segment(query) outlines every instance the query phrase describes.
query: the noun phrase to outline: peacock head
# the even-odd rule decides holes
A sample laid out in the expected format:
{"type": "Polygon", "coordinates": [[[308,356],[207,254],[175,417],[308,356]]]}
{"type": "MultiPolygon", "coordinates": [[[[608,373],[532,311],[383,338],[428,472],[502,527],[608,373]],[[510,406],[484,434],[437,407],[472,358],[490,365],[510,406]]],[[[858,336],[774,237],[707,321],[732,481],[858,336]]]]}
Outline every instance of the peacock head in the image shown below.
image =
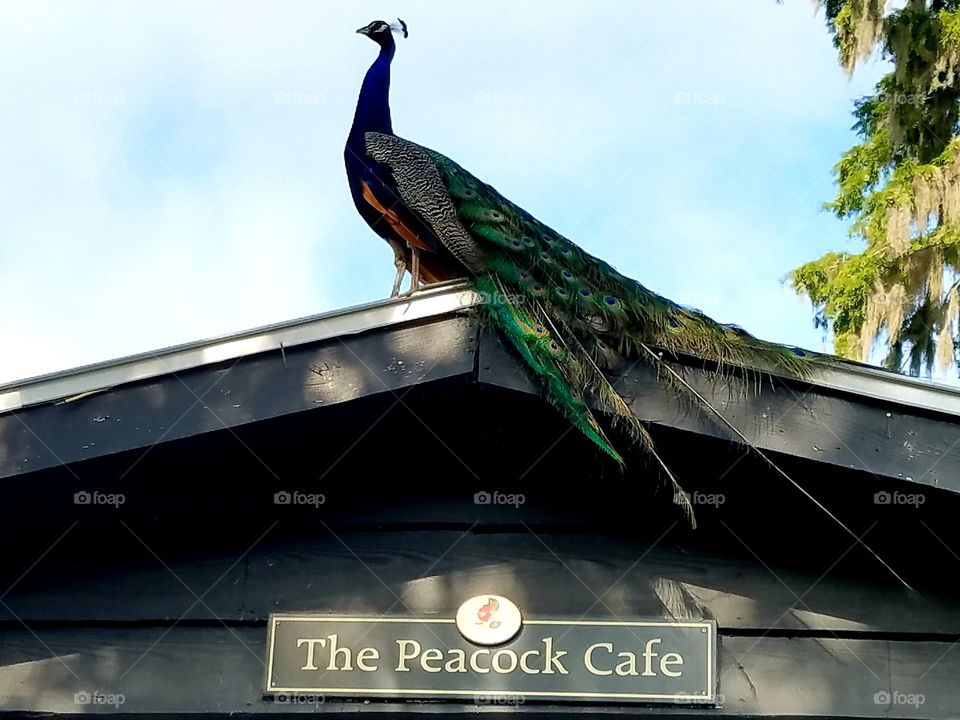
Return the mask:
{"type": "Polygon", "coordinates": [[[355,32],[365,35],[382,47],[387,47],[394,44],[393,33],[401,34],[404,38],[408,37],[408,31],[406,23],[398,18],[396,22],[391,24],[381,20],[376,20],[361,28],[355,32]]]}

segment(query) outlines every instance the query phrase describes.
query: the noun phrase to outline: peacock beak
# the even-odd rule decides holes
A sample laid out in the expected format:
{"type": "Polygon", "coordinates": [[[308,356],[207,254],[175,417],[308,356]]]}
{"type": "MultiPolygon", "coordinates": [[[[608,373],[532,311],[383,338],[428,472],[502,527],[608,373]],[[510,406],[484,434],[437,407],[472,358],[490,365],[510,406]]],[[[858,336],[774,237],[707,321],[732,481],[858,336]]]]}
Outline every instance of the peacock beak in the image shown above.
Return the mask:
{"type": "Polygon", "coordinates": [[[369,26],[365,26],[356,30],[356,33],[365,35],[369,35],[369,26]]]}

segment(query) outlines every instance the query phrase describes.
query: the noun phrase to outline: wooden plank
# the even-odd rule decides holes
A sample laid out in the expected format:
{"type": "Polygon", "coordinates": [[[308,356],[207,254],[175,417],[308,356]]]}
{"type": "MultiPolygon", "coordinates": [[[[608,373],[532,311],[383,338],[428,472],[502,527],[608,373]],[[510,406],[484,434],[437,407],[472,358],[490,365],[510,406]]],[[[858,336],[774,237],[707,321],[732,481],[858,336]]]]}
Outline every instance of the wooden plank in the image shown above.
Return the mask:
{"type": "MultiPolygon", "coordinates": [[[[116,699],[118,711],[131,715],[154,713],[195,713],[214,716],[309,712],[314,713],[361,713],[383,718],[401,711],[453,717],[477,714],[477,705],[466,703],[349,702],[305,697],[301,703],[277,702],[262,697],[265,628],[203,627],[75,628],[5,629],[0,636],[0,712],[63,713],[115,711],[113,707],[80,704],[87,694],[116,699]]],[[[761,714],[797,717],[897,717],[936,718],[951,717],[947,699],[954,695],[955,676],[960,670],[960,656],[946,655],[942,672],[919,677],[922,665],[899,662],[900,653],[933,655],[946,648],[944,643],[906,644],[883,640],[840,640],[825,638],[721,637],[719,653],[720,690],[723,700],[722,708],[673,707],[668,713],[682,717],[741,717],[761,714]],[[928,701],[917,708],[892,712],[875,701],[875,694],[891,686],[891,664],[896,682],[923,687],[928,701]],[[932,698],[943,698],[940,706],[932,698]]],[[[518,714],[539,717],[566,715],[603,717],[614,714],[659,716],[664,711],[653,707],[586,708],[574,705],[545,705],[529,701],[515,708],[518,714]]]]}
{"type": "Polygon", "coordinates": [[[722,639],[718,661],[720,672],[719,692],[723,697],[723,710],[733,714],[770,715],[787,715],[791,717],[871,717],[885,715],[885,709],[874,703],[874,694],[889,686],[890,674],[888,652],[894,641],[866,640],[840,640],[832,638],[810,638],[726,637],[722,639]]]}
{"type": "Polygon", "coordinates": [[[392,391],[435,380],[474,373],[475,323],[460,316],[415,324],[247,357],[127,385],[67,403],[42,405],[0,415],[0,478],[27,473],[228,428],[238,427],[261,420],[345,402],[369,395],[392,391]]]}
{"type": "Polygon", "coordinates": [[[815,571],[802,572],[781,567],[768,568],[756,561],[685,551],[669,542],[652,548],[649,543],[587,534],[529,534],[478,535],[447,533],[396,535],[388,542],[373,534],[344,534],[337,540],[258,549],[250,557],[246,608],[252,617],[263,617],[274,609],[337,612],[348,606],[359,611],[452,615],[463,599],[488,591],[507,596],[532,613],[557,616],[606,615],[716,620],[721,628],[793,630],[811,632],[899,632],[960,633],[960,620],[953,601],[929,598],[920,606],[881,576],[872,586],[866,578],[851,579],[815,571]]]}
{"type": "MultiPolygon", "coordinates": [[[[757,380],[731,372],[722,376],[674,363],[689,384],[754,444],[761,449],[859,471],[911,485],[921,485],[960,493],[960,427],[954,418],[914,412],[902,405],[869,400],[797,382],[768,378],[758,387],[757,380]]],[[[737,442],[743,441],[691,395],[677,396],[650,365],[638,362],[614,383],[639,418],[652,423],[737,442]]],[[[539,388],[495,334],[486,330],[481,336],[479,382],[533,394],[540,394],[539,388]]]]}
{"type": "MultiPolygon", "coordinates": [[[[759,394],[751,391],[749,384],[738,379],[721,379],[706,373],[688,371],[685,377],[692,386],[753,444],[763,449],[896,480],[908,485],[919,485],[960,492],[960,430],[955,422],[912,414],[900,406],[868,403],[777,380],[765,383],[759,394]]],[[[674,399],[672,409],[664,397],[664,389],[651,370],[637,368],[618,384],[633,409],[645,420],[736,440],[736,435],[709,411],[682,407],[674,399]]]]}
{"type": "Polygon", "coordinates": [[[921,716],[949,718],[957,718],[959,705],[956,688],[960,658],[958,643],[935,643],[902,642],[890,644],[891,682],[885,696],[875,698],[891,717],[902,717],[907,718],[921,716]]]}
{"type": "MultiPolygon", "coordinates": [[[[438,319],[242,359],[118,388],[62,405],[46,405],[0,415],[0,478],[152,445],[352,400],[360,397],[451,377],[473,375],[476,323],[468,317],[438,319]]],[[[760,448],[915,485],[960,491],[960,432],[956,420],[910,411],[899,405],[866,400],[798,383],[773,382],[756,394],[753,383],[731,374],[722,378],[687,367],[686,379],[760,448]]],[[[650,367],[637,364],[617,384],[640,417],[655,424],[728,440],[736,437],[713,416],[677,399],[650,367]]],[[[480,383],[540,395],[536,384],[494,333],[483,331],[479,360],[480,383]]]]}
{"type": "Polygon", "coordinates": [[[143,622],[184,620],[195,621],[242,620],[247,566],[239,552],[209,550],[187,559],[150,544],[148,548],[124,529],[115,536],[115,551],[109,555],[102,552],[79,552],[70,535],[17,582],[21,569],[2,578],[4,588],[10,588],[0,608],[0,621],[13,625],[21,623],[143,622]],[[79,564],[78,556],[98,559],[79,564]]]}
{"type": "MultiPolygon", "coordinates": [[[[266,528],[257,527],[238,545],[173,552],[144,538],[147,548],[127,530],[118,528],[112,557],[99,548],[79,551],[98,562],[77,564],[78,544],[56,546],[12,588],[0,606],[0,620],[8,623],[117,623],[227,620],[264,622],[273,611],[357,612],[453,615],[463,599],[488,591],[507,596],[531,613],[548,616],[614,615],[716,620],[723,630],[861,634],[865,633],[960,634],[960,618],[953,595],[912,600],[883,575],[851,577],[814,568],[766,567],[757,560],[679,546],[668,538],[652,548],[653,541],[591,534],[477,533],[462,531],[353,532],[320,528],[310,537],[288,538],[270,536],[244,554],[266,528]]],[[[22,571],[18,568],[0,583],[9,587],[22,571]]]]}

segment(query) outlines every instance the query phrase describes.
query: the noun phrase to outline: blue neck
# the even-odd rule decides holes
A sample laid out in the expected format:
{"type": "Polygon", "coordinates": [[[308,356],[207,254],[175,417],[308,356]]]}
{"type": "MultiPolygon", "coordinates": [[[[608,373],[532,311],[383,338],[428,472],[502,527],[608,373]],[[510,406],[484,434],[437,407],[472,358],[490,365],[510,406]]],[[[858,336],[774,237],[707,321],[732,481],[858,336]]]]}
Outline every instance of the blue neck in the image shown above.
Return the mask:
{"type": "Polygon", "coordinates": [[[395,51],[395,45],[391,42],[388,47],[382,48],[377,58],[367,72],[362,85],[348,142],[363,142],[363,135],[367,132],[379,132],[393,134],[389,102],[390,67],[395,51]]]}

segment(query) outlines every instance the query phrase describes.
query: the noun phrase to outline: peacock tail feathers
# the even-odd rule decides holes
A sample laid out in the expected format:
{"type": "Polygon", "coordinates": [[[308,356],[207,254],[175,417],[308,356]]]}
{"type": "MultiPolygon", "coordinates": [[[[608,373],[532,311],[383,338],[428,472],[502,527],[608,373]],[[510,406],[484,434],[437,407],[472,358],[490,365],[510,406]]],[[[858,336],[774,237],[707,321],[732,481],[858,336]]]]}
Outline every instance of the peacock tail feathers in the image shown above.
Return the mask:
{"type": "MultiPolygon", "coordinates": [[[[368,154],[390,168],[402,200],[422,214],[442,242],[457,258],[470,257],[464,264],[483,299],[482,313],[509,341],[542,384],[547,400],[605,453],[622,465],[623,459],[597,420],[591,407],[597,407],[656,457],[648,432],[606,375],[637,362],[656,362],[661,353],[697,356],[723,367],[735,366],[805,377],[816,360],[803,351],[759,340],[737,327],[717,323],[699,311],[676,304],[623,275],[544,224],[443,155],[391,135],[367,133],[368,154]]],[[[689,503],[667,467],[661,463],[672,484],[675,501],[690,513],[689,503]]]]}
{"type": "Polygon", "coordinates": [[[537,300],[552,317],[561,317],[604,370],[628,357],[637,357],[642,346],[658,347],[670,353],[694,355],[724,365],[768,369],[802,377],[811,369],[811,359],[801,350],[759,340],[738,327],[717,323],[699,311],[678,305],[616,271],[611,265],[589,254],[441,154],[425,149],[425,153],[434,161],[462,222],[480,245],[488,267],[511,293],[537,300]]]}

